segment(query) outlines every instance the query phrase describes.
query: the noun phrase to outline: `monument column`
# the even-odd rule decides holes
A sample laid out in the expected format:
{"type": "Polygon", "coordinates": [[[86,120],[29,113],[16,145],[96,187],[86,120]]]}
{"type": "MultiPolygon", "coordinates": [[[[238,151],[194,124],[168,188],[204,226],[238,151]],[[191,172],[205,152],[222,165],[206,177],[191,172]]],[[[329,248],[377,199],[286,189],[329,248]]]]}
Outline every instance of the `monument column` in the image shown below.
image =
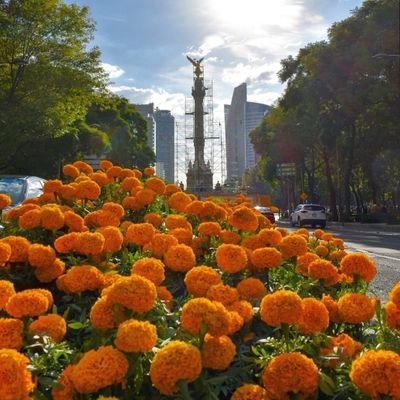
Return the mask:
{"type": "Polygon", "coordinates": [[[187,174],[187,192],[199,195],[209,193],[213,190],[212,175],[211,169],[209,163],[205,164],[204,153],[205,140],[204,131],[204,98],[206,93],[206,89],[204,85],[203,69],[201,63],[202,59],[198,60],[187,57],[192,64],[194,73],[194,85],[192,89],[192,95],[194,99],[194,132],[193,136],[194,144],[194,163],[190,162],[187,174]]]}

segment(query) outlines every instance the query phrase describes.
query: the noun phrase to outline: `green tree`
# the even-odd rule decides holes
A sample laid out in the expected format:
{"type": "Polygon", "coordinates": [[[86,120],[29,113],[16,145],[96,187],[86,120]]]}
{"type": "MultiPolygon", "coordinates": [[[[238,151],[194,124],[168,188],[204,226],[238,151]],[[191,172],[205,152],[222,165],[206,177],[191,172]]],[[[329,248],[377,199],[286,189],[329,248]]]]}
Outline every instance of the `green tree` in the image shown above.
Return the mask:
{"type": "MultiPolygon", "coordinates": [[[[95,27],[93,22],[88,16],[88,8],[65,4],[60,0],[0,0],[0,171],[9,171],[14,164],[14,160],[21,158],[20,153],[29,148],[39,151],[41,145],[51,139],[74,133],[73,124],[78,120],[83,119],[94,96],[105,90],[106,76],[100,64],[100,53],[97,48],[87,49],[95,27]]],[[[25,160],[25,167],[28,172],[33,166],[29,158],[25,160]]]]}

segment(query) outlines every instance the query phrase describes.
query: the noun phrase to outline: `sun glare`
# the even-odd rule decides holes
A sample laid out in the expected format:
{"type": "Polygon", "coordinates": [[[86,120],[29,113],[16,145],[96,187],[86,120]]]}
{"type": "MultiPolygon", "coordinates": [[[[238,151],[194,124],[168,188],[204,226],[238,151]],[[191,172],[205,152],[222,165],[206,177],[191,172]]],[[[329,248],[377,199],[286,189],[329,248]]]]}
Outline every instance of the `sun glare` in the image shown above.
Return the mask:
{"type": "Polygon", "coordinates": [[[207,9],[211,17],[222,29],[231,30],[251,31],[261,27],[273,26],[290,27],[298,22],[303,7],[298,3],[288,0],[271,1],[265,0],[207,0],[207,9]]]}

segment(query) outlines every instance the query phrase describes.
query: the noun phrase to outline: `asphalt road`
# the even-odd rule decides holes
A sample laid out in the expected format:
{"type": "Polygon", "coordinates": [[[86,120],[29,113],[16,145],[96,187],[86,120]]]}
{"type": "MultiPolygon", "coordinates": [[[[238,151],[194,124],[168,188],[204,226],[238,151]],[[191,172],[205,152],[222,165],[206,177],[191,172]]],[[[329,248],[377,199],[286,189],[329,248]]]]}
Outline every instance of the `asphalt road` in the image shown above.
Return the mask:
{"type": "MultiPolygon", "coordinates": [[[[400,281],[400,226],[396,227],[389,227],[379,224],[353,224],[349,223],[344,225],[336,224],[328,224],[325,230],[344,240],[346,252],[362,252],[368,255],[375,261],[377,268],[377,274],[374,279],[370,284],[370,290],[380,298],[383,305],[387,300],[389,291],[396,283],[400,281]]],[[[292,228],[287,221],[278,221],[278,226],[282,226],[291,231],[299,228],[292,228]]]]}

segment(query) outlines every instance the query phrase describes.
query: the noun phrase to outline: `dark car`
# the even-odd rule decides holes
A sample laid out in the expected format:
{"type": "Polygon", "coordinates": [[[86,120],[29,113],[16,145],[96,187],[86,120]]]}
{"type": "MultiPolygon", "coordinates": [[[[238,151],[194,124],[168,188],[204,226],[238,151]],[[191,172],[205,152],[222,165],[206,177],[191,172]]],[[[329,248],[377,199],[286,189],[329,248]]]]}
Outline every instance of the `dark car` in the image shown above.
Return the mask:
{"type": "Polygon", "coordinates": [[[10,208],[19,206],[25,199],[32,198],[40,196],[43,192],[43,187],[46,180],[42,178],[34,176],[18,175],[0,175],[0,193],[9,195],[11,197],[12,201],[10,208]]]}
{"type": "Polygon", "coordinates": [[[271,223],[275,223],[275,216],[271,209],[269,207],[261,206],[255,206],[254,208],[258,211],[263,215],[269,219],[271,223]]]}

